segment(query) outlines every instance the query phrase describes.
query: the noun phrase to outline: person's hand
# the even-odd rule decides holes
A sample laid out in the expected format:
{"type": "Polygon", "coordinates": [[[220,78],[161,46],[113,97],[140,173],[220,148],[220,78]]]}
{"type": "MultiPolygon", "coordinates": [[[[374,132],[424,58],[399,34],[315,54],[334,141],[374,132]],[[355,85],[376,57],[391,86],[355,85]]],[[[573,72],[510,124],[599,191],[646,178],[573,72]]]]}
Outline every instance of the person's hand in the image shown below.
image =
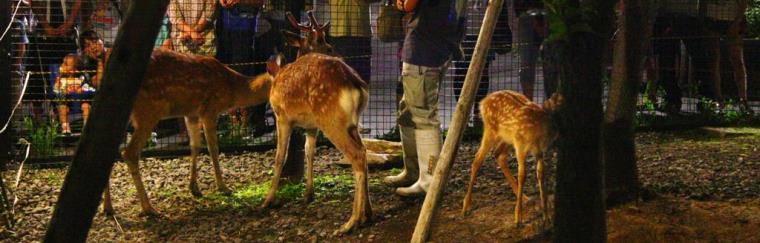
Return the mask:
{"type": "Polygon", "coordinates": [[[201,44],[204,42],[204,38],[200,33],[196,31],[192,31],[191,33],[190,31],[190,38],[192,39],[193,43],[197,44],[201,44]]]}
{"type": "Polygon", "coordinates": [[[404,0],[396,0],[396,6],[398,10],[403,11],[404,11],[404,0]]]}
{"type": "Polygon", "coordinates": [[[181,33],[178,38],[179,38],[180,42],[185,42],[190,39],[191,39],[190,32],[181,32],[181,33]]]}

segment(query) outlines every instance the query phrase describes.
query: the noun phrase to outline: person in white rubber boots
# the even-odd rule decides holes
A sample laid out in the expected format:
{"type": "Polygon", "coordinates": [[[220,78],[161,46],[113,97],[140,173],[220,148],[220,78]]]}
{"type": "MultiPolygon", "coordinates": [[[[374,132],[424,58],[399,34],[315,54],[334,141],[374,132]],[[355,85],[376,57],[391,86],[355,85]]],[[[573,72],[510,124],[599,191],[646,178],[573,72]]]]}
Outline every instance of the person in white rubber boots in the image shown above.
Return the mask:
{"type": "Polygon", "coordinates": [[[458,0],[398,0],[397,4],[400,9],[412,13],[402,51],[402,81],[404,93],[399,105],[399,112],[398,121],[404,155],[404,169],[399,175],[384,177],[385,184],[397,187],[396,193],[401,196],[421,196],[425,194],[432,179],[431,173],[440,153],[441,147],[441,138],[440,123],[438,113],[438,96],[439,86],[452,58],[461,58],[463,54],[459,46],[464,32],[464,19],[457,16],[464,16],[464,7],[457,4],[458,0]],[[417,2],[416,6],[412,6],[411,1],[417,2]]]}

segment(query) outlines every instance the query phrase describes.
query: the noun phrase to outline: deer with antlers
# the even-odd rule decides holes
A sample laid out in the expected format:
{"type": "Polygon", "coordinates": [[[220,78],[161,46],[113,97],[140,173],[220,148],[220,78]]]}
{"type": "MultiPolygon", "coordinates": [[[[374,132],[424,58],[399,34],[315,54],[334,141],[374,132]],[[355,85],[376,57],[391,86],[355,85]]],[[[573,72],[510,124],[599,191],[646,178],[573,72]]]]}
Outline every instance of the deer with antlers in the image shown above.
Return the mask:
{"type": "Polygon", "coordinates": [[[532,102],[522,94],[511,91],[500,91],[488,95],[480,104],[480,108],[484,129],[480,147],[475,156],[471,169],[469,184],[464,198],[462,211],[463,215],[467,215],[470,206],[472,189],[475,183],[478,171],[487,155],[495,148],[494,153],[497,157],[498,164],[517,198],[514,217],[515,224],[519,226],[521,222],[522,203],[525,198],[523,194],[523,187],[525,179],[525,161],[528,154],[532,154],[536,159],[536,173],[544,221],[547,221],[547,207],[544,192],[543,172],[544,168],[544,154],[556,138],[558,133],[552,123],[552,117],[557,109],[563,102],[562,97],[556,93],[549,99],[544,102],[543,107],[532,102]],[[513,145],[518,163],[518,179],[514,178],[510,172],[507,163],[511,145],[513,145]]]}
{"type": "MultiPolygon", "coordinates": [[[[155,49],[152,54],[143,82],[138,92],[130,118],[134,131],[122,155],[128,166],[129,172],[135,184],[143,215],[158,215],[157,211],[151,206],[139,172],[140,153],[153,129],[161,119],[184,116],[189,136],[191,151],[190,191],[195,196],[202,196],[197,184],[197,158],[201,145],[201,129],[203,129],[214,170],[217,189],[223,192],[229,192],[223,180],[218,158],[217,121],[219,114],[232,108],[261,104],[267,101],[273,77],[268,72],[254,77],[247,77],[231,69],[212,57],[184,54],[163,49],[155,49]]],[[[106,187],[104,202],[104,211],[109,214],[113,213],[109,187],[106,187]]],[[[278,66],[279,59],[268,61],[268,71],[278,66]]]]}
{"type": "Polygon", "coordinates": [[[344,234],[369,219],[372,213],[368,191],[368,178],[366,158],[366,151],[358,131],[358,124],[361,112],[366,108],[368,100],[368,85],[355,71],[339,58],[321,53],[331,53],[332,49],[325,40],[325,33],[329,27],[329,22],[319,26],[312,12],[308,12],[310,25],[298,24],[292,16],[288,15],[289,20],[302,31],[307,33],[305,37],[285,31],[285,36],[289,43],[299,49],[298,56],[294,62],[274,71],[275,76],[270,93],[270,102],[276,118],[277,128],[277,148],[272,183],[262,207],[269,207],[275,199],[292,128],[301,127],[306,130],[306,144],[307,180],[304,198],[308,201],[313,198],[313,162],[318,129],[338,148],[351,163],[355,181],[354,201],[351,218],[336,232],[344,234]]]}

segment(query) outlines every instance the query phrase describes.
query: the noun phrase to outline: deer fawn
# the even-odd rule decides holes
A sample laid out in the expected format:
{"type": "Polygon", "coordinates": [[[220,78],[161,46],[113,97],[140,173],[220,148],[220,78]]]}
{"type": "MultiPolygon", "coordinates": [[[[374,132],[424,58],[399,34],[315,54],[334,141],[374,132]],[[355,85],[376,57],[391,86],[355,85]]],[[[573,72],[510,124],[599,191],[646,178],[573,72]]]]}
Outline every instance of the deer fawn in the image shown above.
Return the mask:
{"type": "Polygon", "coordinates": [[[307,183],[304,197],[307,201],[313,199],[313,160],[317,133],[320,129],[325,135],[344,155],[351,162],[355,181],[354,203],[351,218],[336,232],[345,233],[371,218],[371,207],[368,193],[366,151],[358,131],[358,125],[360,114],[366,107],[368,100],[368,86],[355,71],[339,58],[316,52],[331,52],[331,47],[326,43],[324,34],[329,26],[329,22],[320,26],[309,11],[310,25],[300,25],[289,15],[291,22],[307,33],[305,38],[292,33],[284,35],[290,44],[299,48],[299,57],[293,62],[276,71],[270,94],[270,102],[276,118],[277,128],[277,147],[272,185],[261,207],[267,207],[274,202],[292,128],[297,126],[306,129],[306,141],[307,183]]]}
{"type": "Polygon", "coordinates": [[[525,181],[525,160],[528,153],[532,154],[537,160],[536,172],[544,221],[547,221],[547,207],[544,194],[543,169],[544,154],[556,138],[557,133],[551,122],[553,113],[562,102],[562,97],[556,93],[540,107],[519,93],[511,91],[500,91],[488,95],[480,104],[480,108],[484,129],[480,147],[472,164],[469,183],[463,203],[462,214],[466,215],[470,207],[471,193],[479,169],[487,154],[496,146],[494,153],[497,155],[497,161],[501,169],[517,198],[514,217],[515,223],[519,226],[521,222],[522,203],[524,198],[522,189],[525,181]],[[516,181],[512,175],[507,164],[509,150],[509,145],[513,145],[518,163],[518,177],[516,181]]]}
{"type": "MultiPolygon", "coordinates": [[[[138,162],[140,158],[140,153],[155,126],[161,119],[184,116],[190,140],[191,152],[191,160],[190,191],[195,196],[201,195],[197,185],[197,158],[201,145],[201,125],[204,132],[214,169],[216,184],[219,191],[229,192],[223,181],[218,159],[217,120],[219,114],[233,107],[243,107],[260,104],[267,101],[273,77],[268,72],[254,77],[247,77],[236,72],[211,57],[184,54],[156,48],[153,53],[144,80],[136,97],[130,119],[134,128],[134,132],[122,155],[127,164],[131,175],[135,183],[143,214],[150,215],[158,215],[157,211],[151,206],[140,175],[138,162]]],[[[104,201],[104,212],[113,213],[109,185],[106,189],[104,201]]],[[[269,69],[278,66],[271,60],[267,65],[269,69]]]]}

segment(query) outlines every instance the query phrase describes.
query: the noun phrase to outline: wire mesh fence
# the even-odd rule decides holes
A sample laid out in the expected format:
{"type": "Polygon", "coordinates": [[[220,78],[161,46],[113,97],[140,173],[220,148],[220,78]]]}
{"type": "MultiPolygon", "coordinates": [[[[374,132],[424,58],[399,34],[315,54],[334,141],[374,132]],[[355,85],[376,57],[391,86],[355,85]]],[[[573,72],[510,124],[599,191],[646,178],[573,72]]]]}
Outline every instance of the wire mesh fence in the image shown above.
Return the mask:
{"type": "MultiPolygon", "coordinates": [[[[285,43],[281,30],[297,31],[286,21],[285,12],[292,12],[303,21],[308,21],[305,12],[312,9],[320,23],[331,22],[327,40],[344,59],[370,86],[370,103],[361,120],[363,136],[391,139],[396,138],[397,105],[403,93],[400,82],[401,52],[406,18],[392,6],[395,1],[365,0],[260,1],[256,1],[172,0],[155,43],[155,48],[165,48],[180,52],[214,57],[242,74],[255,75],[266,71],[265,62],[273,53],[284,52],[290,61],[295,58],[295,49],[285,43]]],[[[8,36],[13,42],[13,72],[14,97],[24,96],[13,117],[12,132],[32,145],[32,160],[63,160],[71,156],[99,85],[108,49],[112,47],[121,22],[126,14],[128,0],[46,0],[29,2],[12,1],[13,21],[8,36]]],[[[670,117],[711,112],[725,114],[760,110],[760,40],[741,38],[748,24],[743,20],[742,1],[708,1],[668,0],[653,7],[652,30],[640,93],[638,117],[640,126],[651,126],[670,117]],[[735,49],[742,44],[743,52],[735,49]],[[712,106],[719,102],[723,108],[712,106]]],[[[499,15],[496,29],[480,83],[477,100],[494,91],[507,89],[521,92],[536,102],[541,102],[556,89],[560,79],[556,57],[556,43],[544,41],[552,32],[541,0],[510,0],[499,15]]],[[[233,109],[219,117],[220,144],[223,150],[249,149],[258,146],[271,146],[273,142],[274,119],[271,110],[262,106],[233,109]]],[[[443,129],[447,128],[460,92],[488,2],[484,0],[468,0],[464,34],[461,46],[465,59],[451,61],[440,89],[440,114],[443,129]]],[[[167,118],[157,126],[145,151],[155,155],[177,154],[187,151],[188,138],[183,119],[167,118]]],[[[611,52],[598,54],[606,56],[608,74],[613,60],[611,52]]],[[[478,126],[476,110],[470,126],[478,126]]]]}

